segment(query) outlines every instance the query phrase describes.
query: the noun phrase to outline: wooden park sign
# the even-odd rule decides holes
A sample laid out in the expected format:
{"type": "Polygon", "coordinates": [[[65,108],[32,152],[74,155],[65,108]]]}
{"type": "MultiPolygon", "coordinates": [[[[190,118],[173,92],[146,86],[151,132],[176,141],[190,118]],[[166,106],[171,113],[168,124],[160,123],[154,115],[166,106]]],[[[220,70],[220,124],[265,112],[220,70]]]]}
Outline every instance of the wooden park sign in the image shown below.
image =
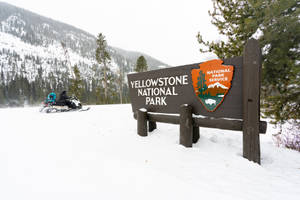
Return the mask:
{"type": "Polygon", "coordinates": [[[197,142],[200,136],[199,127],[217,128],[230,130],[243,131],[243,156],[248,159],[255,162],[260,163],[260,150],[259,133],[266,133],[267,122],[260,121],[260,84],[261,62],[261,52],[258,42],[251,38],[247,43],[245,47],[243,56],[220,60],[213,60],[205,62],[138,73],[128,74],[129,89],[132,106],[132,110],[137,121],[137,131],[140,136],[148,136],[148,128],[150,132],[157,128],[156,122],[180,124],[180,144],[192,148],[192,144],[197,142]]]}

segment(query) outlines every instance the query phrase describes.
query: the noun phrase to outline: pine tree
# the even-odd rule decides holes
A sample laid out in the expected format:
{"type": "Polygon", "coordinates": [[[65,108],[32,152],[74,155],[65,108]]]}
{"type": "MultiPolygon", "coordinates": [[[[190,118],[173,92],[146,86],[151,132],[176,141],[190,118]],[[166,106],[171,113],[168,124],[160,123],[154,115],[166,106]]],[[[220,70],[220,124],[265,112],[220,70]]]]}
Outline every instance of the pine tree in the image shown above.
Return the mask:
{"type": "Polygon", "coordinates": [[[208,86],[207,88],[205,77],[205,75],[201,70],[199,73],[199,77],[197,79],[197,83],[198,91],[199,91],[201,95],[203,95],[205,90],[207,90],[208,86]]]}
{"type": "MultiPolygon", "coordinates": [[[[3,70],[2,70],[1,69],[0,80],[0,107],[6,103],[5,92],[5,83],[4,74],[3,70]]],[[[3,69],[3,66],[2,68],[3,69]]]]}
{"type": "Polygon", "coordinates": [[[120,102],[121,105],[123,102],[123,96],[122,98],[123,94],[123,72],[121,68],[120,66],[117,78],[118,87],[120,102]]]}
{"type": "Polygon", "coordinates": [[[213,52],[220,58],[224,58],[236,56],[241,56],[246,42],[249,38],[254,37],[259,40],[263,54],[262,92],[263,102],[263,111],[265,115],[274,119],[274,123],[283,123],[289,119],[300,120],[300,61],[300,53],[299,49],[300,41],[300,23],[299,19],[300,9],[300,4],[298,0],[238,0],[231,1],[225,0],[213,0],[214,9],[208,13],[212,18],[212,22],[218,29],[220,34],[226,36],[227,41],[210,42],[204,41],[200,32],[197,34],[198,41],[203,47],[199,50],[202,52],[213,52]]]}
{"type": "Polygon", "coordinates": [[[135,68],[136,73],[137,72],[144,72],[148,70],[147,62],[145,58],[143,57],[145,56],[140,56],[137,60],[135,68]]]}
{"type": "Polygon", "coordinates": [[[69,92],[71,95],[75,95],[77,98],[81,100],[82,98],[82,97],[84,86],[83,80],[81,78],[80,72],[76,64],[73,69],[74,75],[75,75],[75,79],[71,79],[69,88],[69,92]]]}
{"type": "Polygon", "coordinates": [[[107,72],[108,70],[107,65],[111,59],[110,55],[107,49],[108,48],[107,43],[105,39],[105,36],[101,33],[99,33],[97,37],[97,40],[96,59],[99,65],[103,64],[103,69],[104,79],[103,83],[104,85],[104,89],[105,103],[107,103],[108,97],[108,83],[107,72]]]}
{"type": "Polygon", "coordinates": [[[5,95],[5,90],[4,92],[5,89],[3,85],[1,83],[0,85],[0,107],[4,106],[6,102],[5,95]]]}

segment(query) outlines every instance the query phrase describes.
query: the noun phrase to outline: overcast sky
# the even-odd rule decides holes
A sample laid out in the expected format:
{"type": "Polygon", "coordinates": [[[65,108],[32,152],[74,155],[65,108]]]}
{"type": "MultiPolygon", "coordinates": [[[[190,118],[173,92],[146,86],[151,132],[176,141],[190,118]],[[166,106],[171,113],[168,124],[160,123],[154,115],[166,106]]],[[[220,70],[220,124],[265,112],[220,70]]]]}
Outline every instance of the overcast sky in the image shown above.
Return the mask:
{"type": "Polygon", "coordinates": [[[196,36],[199,30],[204,35],[204,39],[211,40],[217,40],[218,36],[217,29],[210,23],[211,19],[208,14],[208,10],[212,10],[212,4],[211,0],[83,0],[1,0],[3,1],[39,14],[74,26],[95,35],[101,32],[105,35],[109,45],[129,50],[138,51],[145,53],[166,63],[173,66],[200,62],[212,58],[212,54],[204,55],[199,52],[199,45],[197,41],[196,36]]]}

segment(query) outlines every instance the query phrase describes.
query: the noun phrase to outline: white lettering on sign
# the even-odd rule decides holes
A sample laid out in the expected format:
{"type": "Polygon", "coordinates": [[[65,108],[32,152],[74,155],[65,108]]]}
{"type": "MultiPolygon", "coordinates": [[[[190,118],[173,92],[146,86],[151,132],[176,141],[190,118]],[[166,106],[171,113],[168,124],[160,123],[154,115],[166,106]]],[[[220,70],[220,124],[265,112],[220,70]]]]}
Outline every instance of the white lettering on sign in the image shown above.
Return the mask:
{"type": "Polygon", "coordinates": [[[164,87],[160,88],[150,88],[138,89],[138,96],[169,96],[174,95],[174,96],[178,95],[175,90],[175,87],[164,87]]]}
{"type": "Polygon", "coordinates": [[[187,85],[188,83],[188,75],[178,75],[180,76],[163,77],[150,79],[140,80],[131,81],[130,83],[131,87],[137,89],[137,95],[141,97],[145,97],[145,105],[159,105],[164,106],[168,105],[166,100],[168,96],[176,96],[179,94],[176,92],[176,88],[175,86],[183,85],[187,85]]]}
{"type": "Polygon", "coordinates": [[[166,101],[166,97],[146,97],[146,103],[144,104],[149,105],[167,105],[165,99],[166,101]]]}
{"type": "Polygon", "coordinates": [[[182,76],[168,77],[164,77],[152,79],[141,80],[131,81],[131,87],[134,88],[142,88],[157,87],[180,85],[184,85],[188,84],[188,75],[180,75],[182,76]]]}
{"type": "Polygon", "coordinates": [[[222,69],[218,70],[210,70],[205,73],[209,74],[215,74],[226,73],[230,73],[230,69],[222,69]]]}

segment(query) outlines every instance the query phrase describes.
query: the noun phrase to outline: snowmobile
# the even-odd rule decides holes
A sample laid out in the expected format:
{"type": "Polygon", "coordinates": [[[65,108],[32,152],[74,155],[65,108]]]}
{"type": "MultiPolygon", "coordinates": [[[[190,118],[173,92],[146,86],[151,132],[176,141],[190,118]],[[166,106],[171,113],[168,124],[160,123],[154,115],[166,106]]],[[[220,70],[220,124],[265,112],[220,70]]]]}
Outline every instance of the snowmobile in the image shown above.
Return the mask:
{"type": "Polygon", "coordinates": [[[43,106],[40,110],[40,112],[51,113],[60,112],[79,111],[86,111],[90,109],[90,107],[84,108],[83,108],[81,103],[76,96],[69,97],[69,98],[63,101],[58,100],[58,101],[55,100],[55,96],[54,98],[51,98],[51,92],[48,96],[48,98],[43,102],[43,106]],[[49,97],[50,95],[50,99],[49,97]]]}

